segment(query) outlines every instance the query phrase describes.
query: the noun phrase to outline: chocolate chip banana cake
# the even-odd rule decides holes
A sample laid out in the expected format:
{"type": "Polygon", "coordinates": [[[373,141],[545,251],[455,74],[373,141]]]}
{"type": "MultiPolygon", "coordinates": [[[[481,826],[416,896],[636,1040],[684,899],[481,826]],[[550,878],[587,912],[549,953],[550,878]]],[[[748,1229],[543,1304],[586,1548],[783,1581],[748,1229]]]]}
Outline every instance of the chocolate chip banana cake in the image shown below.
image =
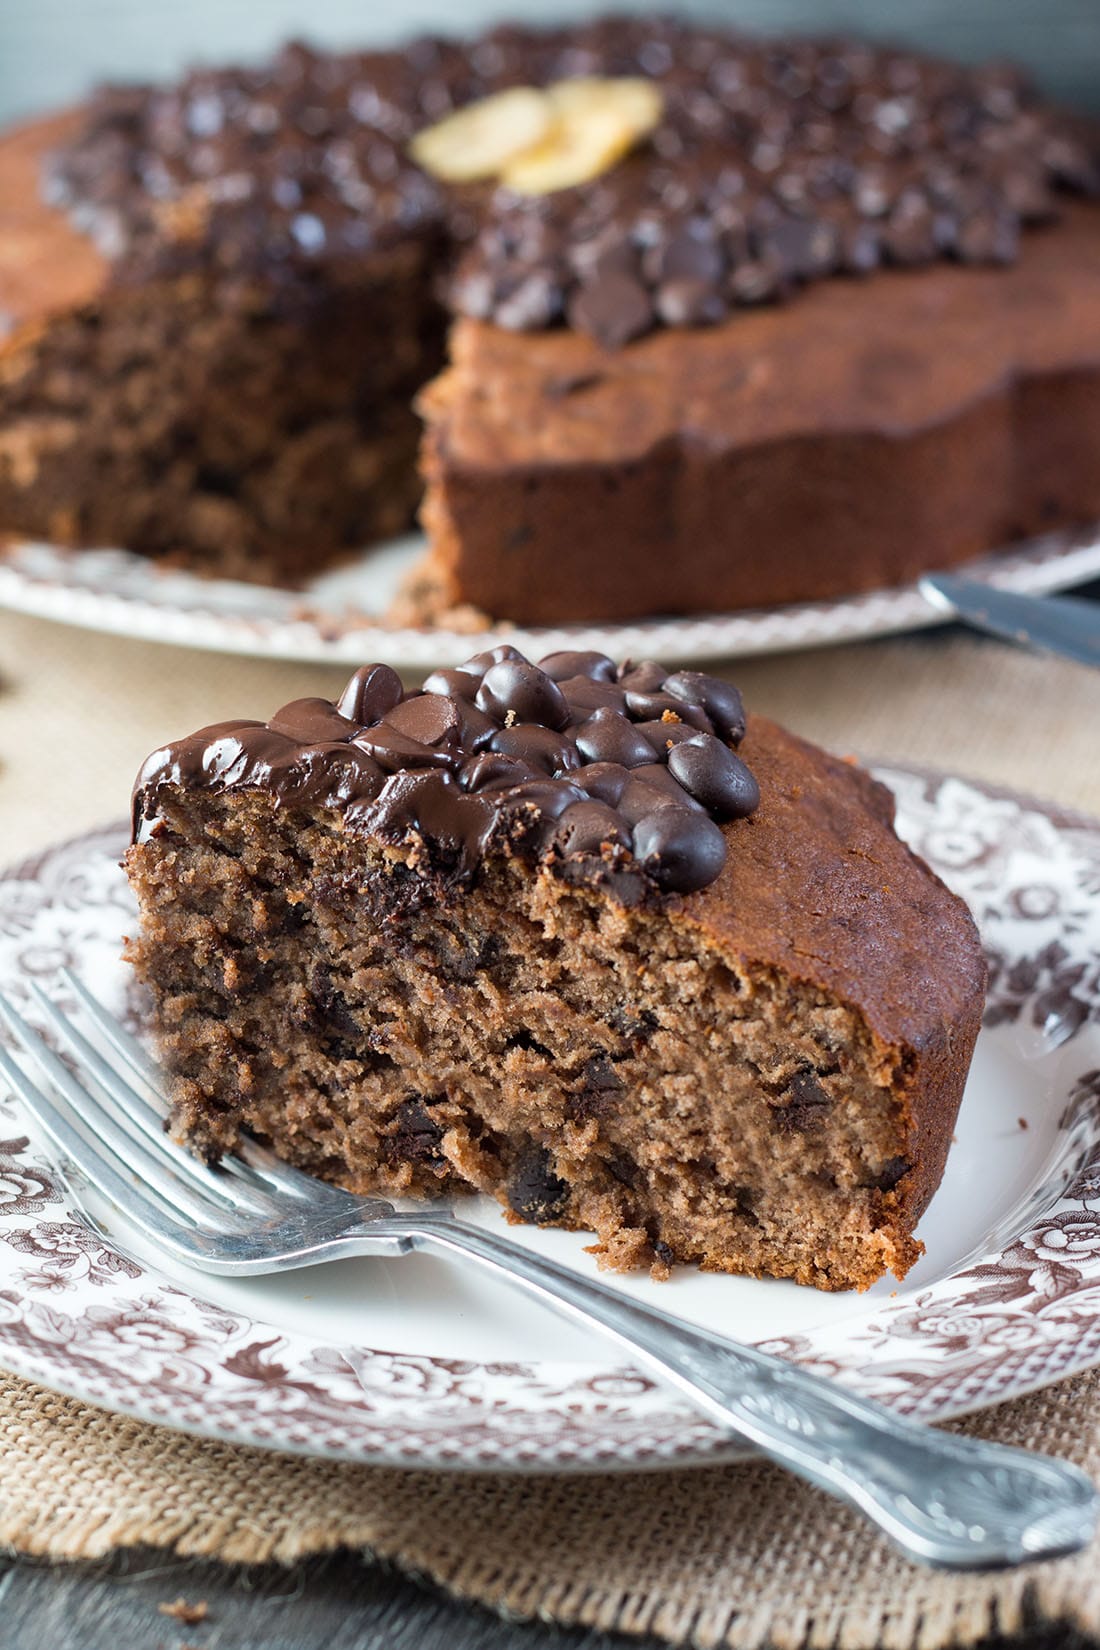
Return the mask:
{"type": "Polygon", "coordinates": [[[337,702],[302,698],[263,721],[226,721],[156,750],[138,776],[127,868],[141,912],[128,955],[152,997],[155,1029],[172,1079],[175,1129],[206,1157],[231,1152],[246,1129],[307,1170],[354,1190],[421,1195],[477,1190],[499,1199],[512,1218],[594,1232],[600,1263],[618,1269],[692,1262],[708,1270],[786,1277],[827,1290],[866,1287],[889,1269],[902,1277],[922,1249],[913,1229],[940,1180],[982,1011],[986,965],[968,910],[894,834],[890,794],[861,770],[744,711],[737,690],[724,679],[584,653],[555,653],[536,666],[504,645],[407,692],[385,664],[358,670],[337,702]]]}
{"type": "Polygon", "coordinates": [[[332,54],[294,45],[258,69],[201,69],[173,86],[106,88],[81,107],[0,138],[0,530],[74,545],[113,544],[224,576],[298,584],[338,557],[409,526],[422,491],[431,551],[401,607],[416,622],[464,602],[497,617],[539,623],[735,608],[872,589],[1040,530],[1100,517],[1100,212],[1095,138],[1040,102],[1019,73],[961,66],[859,41],[758,41],[672,19],[618,17],[542,32],[505,26],[473,40],[419,40],[397,51],[332,54]]]}

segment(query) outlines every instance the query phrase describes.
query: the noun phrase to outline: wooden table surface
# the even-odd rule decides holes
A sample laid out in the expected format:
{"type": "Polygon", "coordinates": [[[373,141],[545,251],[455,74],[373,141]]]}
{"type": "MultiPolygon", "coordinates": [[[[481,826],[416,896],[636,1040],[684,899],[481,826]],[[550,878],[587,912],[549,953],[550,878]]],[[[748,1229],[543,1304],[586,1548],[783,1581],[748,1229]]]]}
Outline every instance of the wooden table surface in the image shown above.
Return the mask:
{"type": "MultiPolygon", "coordinates": [[[[505,1622],[481,1607],[455,1602],[439,1590],[401,1576],[386,1567],[368,1565],[356,1554],[338,1553],[285,1568],[276,1565],[226,1566],[204,1561],[174,1560],[152,1550],[137,1549],[104,1563],[51,1566],[27,1559],[0,1562],[0,1645],[5,1650],[668,1650],[664,1641],[532,1623],[505,1622]],[[187,1626],[161,1613],[157,1606],[182,1598],[191,1604],[204,1600],[208,1611],[202,1623],[187,1626]]],[[[1095,1650],[1095,1643],[1068,1627],[1054,1626],[1011,1641],[988,1639],[971,1650],[1095,1650]]]]}

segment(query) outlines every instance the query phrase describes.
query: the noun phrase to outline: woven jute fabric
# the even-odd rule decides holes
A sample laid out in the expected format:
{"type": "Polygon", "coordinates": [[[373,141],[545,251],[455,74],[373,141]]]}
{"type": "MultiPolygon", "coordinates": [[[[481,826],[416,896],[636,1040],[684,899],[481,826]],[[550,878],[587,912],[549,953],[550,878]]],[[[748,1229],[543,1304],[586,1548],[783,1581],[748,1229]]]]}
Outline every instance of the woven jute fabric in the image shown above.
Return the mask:
{"type": "MultiPolygon", "coordinates": [[[[853,1650],[937,1650],[1044,1620],[1100,1634],[1100,1546],[1070,1559],[996,1576],[953,1576],[917,1569],[895,1555],[854,1514],[765,1464],[593,1478],[454,1475],[354,1466],[200,1441],[101,1412],[11,1378],[0,1395],[0,1543],[54,1558],[96,1557],[118,1546],[152,1544],[187,1554],[238,1560],[290,1560],[342,1545],[357,1547],[509,1614],[666,1637],[673,1644],[853,1650]]],[[[968,1422],[968,1432],[1061,1455],[1100,1475],[1100,1376],[1090,1373],[968,1422]]]]}
{"type": "MultiPolygon", "coordinates": [[[[129,1421],[7,1377],[0,1386],[0,1540],[16,1550],[61,1559],[88,1558],[137,1543],[230,1560],[282,1560],[347,1545],[434,1579],[457,1594],[513,1614],[661,1636],[675,1644],[934,1650],[1043,1622],[1064,1622],[1100,1636],[1100,1550],[1001,1576],[950,1576],[918,1570],[893,1554],[853,1513],[765,1465],[603,1477],[450,1475],[323,1462],[213,1443],[129,1421]]],[[[951,634],[912,637],[730,666],[749,703],[836,749],[956,771],[1100,814],[1100,673],[951,634]]],[[[131,778],[143,756],[164,739],[227,716],[264,715],[285,699],[337,689],[346,672],[222,658],[89,635],[26,619],[0,618],[0,856],[6,862],[125,812],[131,778]]],[[[1100,1478],[1100,1373],[1084,1375],[962,1423],[966,1431],[1066,1457],[1100,1478]]]]}

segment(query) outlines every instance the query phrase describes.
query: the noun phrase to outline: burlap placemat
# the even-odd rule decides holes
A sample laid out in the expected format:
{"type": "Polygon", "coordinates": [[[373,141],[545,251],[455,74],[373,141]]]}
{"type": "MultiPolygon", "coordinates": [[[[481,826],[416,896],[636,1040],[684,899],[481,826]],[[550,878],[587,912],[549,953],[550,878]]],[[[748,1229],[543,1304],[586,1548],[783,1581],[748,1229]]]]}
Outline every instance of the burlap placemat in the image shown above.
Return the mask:
{"type": "MultiPolygon", "coordinates": [[[[10,1379],[0,1398],[0,1538],[20,1550],[60,1558],[95,1557],[121,1545],[153,1544],[187,1555],[283,1562],[346,1544],[435,1580],[454,1593],[513,1615],[664,1637],[675,1644],[851,1650],[934,1650],[1016,1632],[1040,1619],[1100,1634],[1100,1544],[1075,1558],[995,1576],[952,1576],[915,1568],[893,1554],[855,1515],[776,1469],[760,1465],[633,1475],[570,1478],[440,1474],[351,1466],[204,1442],[129,1421],[10,1379]]],[[[1100,1475],[1100,1375],[1065,1382],[967,1424],[976,1434],[1054,1453],[1100,1475]]]]}
{"type": "MultiPolygon", "coordinates": [[[[426,1575],[460,1595],[509,1612],[708,1645],[935,1650],[1045,1620],[1100,1634],[1100,1550],[1002,1577],[955,1577],[920,1571],[894,1556],[853,1514],[768,1466],[580,1479],[441,1475],[312,1461],[201,1441],[115,1417],[7,1377],[0,1389],[0,1539],[15,1549],[60,1558],[96,1557],[116,1546],[144,1543],[233,1560],[285,1560],[347,1544],[426,1575]]],[[[1100,673],[955,636],[927,636],[742,664],[734,669],[750,703],[835,748],[951,769],[1100,813],[1100,673]]],[[[143,756],[162,739],[228,715],[266,714],[281,700],[338,687],[342,672],[241,661],[134,644],[8,617],[0,619],[0,851],[5,861],[123,812],[132,775],[143,756]]],[[[1100,1477],[1100,1375],[1090,1373],[967,1422],[975,1433],[1066,1456],[1100,1477]]]]}

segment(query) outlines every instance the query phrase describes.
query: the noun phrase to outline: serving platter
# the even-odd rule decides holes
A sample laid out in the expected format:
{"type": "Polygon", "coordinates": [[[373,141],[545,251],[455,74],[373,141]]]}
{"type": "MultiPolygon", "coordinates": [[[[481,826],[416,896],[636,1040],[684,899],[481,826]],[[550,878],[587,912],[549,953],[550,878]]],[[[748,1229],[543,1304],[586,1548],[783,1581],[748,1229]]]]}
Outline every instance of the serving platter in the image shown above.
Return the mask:
{"type": "MultiPolygon", "coordinates": [[[[738,1459],[738,1446],[673,1395],[621,1362],[598,1338],[567,1327],[489,1281],[432,1258],[366,1259],[264,1279],[212,1279],[165,1262],[127,1223],[124,1210],[93,1204],[107,1237],[82,1218],[14,1097],[0,1089],[0,1363],[15,1373],[124,1414],[208,1436],[331,1457],[417,1466],[573,1471],[738,1459]]],[[[678,1268],[669,1284],[614,1276],[613,1287],[812,1367],[896,1408],[934,1421],[970,1412],[1100,1362],[1100,824],[949,776],[880,767],[897,798],[900,832],[969,903],[982,929],[992,971],[989,1003],[944,1182],[920,1228],[928,1251],[902,1285],[886,1280],[863,1295],[823,1295],[788,1283],[708,1276],[678,1268]]],[[[126,833],[112,826],[43,852],[0,878],[0,986],[25,1004],[32,979],[64,1001],[59,969],[69,965],[117,1012],[132,1013],[119,941],[133,921],[133,905],[118,863],[126,833]]],[[[516,1239],[584,1271],[592,1266],[583,1235],[510,1227],[516,1239]]],[[[499,1224],[497,1205],[475,1201],[471,1218],[499,1224]]]]}
{"type": "MultiPolygon", "coordinates": [[[[739,613],[538,628],[511,625],[413,628],[389,625],[382,618],[426,546],[422,536],[411,535],[362,555],[297,591],[194,577],[121,550],[74,551],[32,541],[8,545],[0,555],[0,607],[123,636],[249,656],[357,665],[376,656],[411,674],[451,665],[506,638],[534,659],[563,648],[592,649],[620,657],[657,657],[682,663],[774,653],[874,637],[949,622],[912,584],[839,600],[793,604],[739,613]]],[[[1048,593],[1100,576],[1100,528],[1044,537],[977,560],[956,571],[1020,593],[1048,593]]]]}

